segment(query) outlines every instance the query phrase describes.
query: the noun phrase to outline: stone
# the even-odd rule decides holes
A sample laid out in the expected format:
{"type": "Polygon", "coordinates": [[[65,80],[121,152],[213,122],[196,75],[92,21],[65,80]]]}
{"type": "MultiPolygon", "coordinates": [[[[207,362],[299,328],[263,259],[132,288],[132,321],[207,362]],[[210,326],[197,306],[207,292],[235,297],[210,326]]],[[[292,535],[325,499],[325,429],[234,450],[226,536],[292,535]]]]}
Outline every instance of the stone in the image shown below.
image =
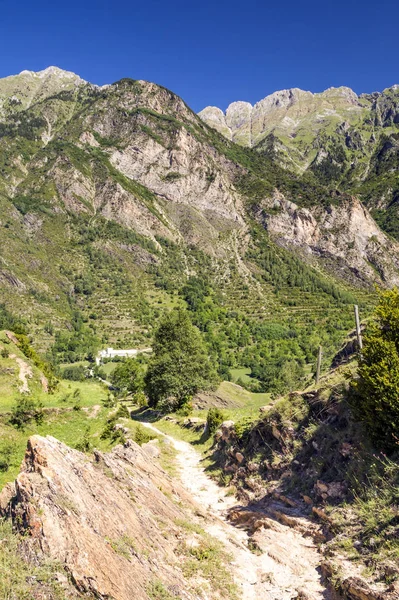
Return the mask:
{"type": "Polygon", "coordinates": [[[244,460],[244,455],[240,452],[236,452],[235,455],[235,457],[239,464],[241,464],[244,460]]]}
{"type": "MultiPolygon", "coordinates": [[[[25,543],[30,552],[42,552],[44,556],[64,565],[79,591],[84,595],[122,600],[148,600],[147,585],[154,577],[151,561],[156,562],[156,580],[162,580],[165,586],[187,589],[187,585],[176,563],[174,555],[182,532],[176,525],[177,521],[189,518],[183,507],[189,507],[194,511],[197,507],[182,487],[174,481],[154,462],[150,460],[146,451],[130,439],[124,446],[118,445],[109,453],[96,452],[93,459],[68,447],[54,438],[35,435],[29,439],[25,458],[15,484],[15,495],[11,487],[2,493],[2,505],[9,501],[4,513],[12,517],[14,526],[26,534],[25,543]],[[180,501],[179,506],[171,499],[177,494],[180,501]],[[148,554],[152,560],[142,560],[148,554]]],[[[194,600],[194,595],[187,593],[188,600],[194,600]]]]}

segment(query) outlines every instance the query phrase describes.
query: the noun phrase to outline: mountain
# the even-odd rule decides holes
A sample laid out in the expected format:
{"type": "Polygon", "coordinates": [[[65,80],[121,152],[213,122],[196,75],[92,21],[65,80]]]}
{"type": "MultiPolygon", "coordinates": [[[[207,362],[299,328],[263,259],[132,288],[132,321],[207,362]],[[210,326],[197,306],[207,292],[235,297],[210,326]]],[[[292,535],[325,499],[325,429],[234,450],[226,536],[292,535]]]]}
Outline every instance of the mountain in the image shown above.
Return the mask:
{"type": "Polygon", "coordinates": [[[227,138],[241,145],[254,148],[262,154],[267,153],[284,168],[299,174],[306,173],[321,183],[357,195],[370,210],[382,228],[397,239],[399,235],[399,227],[397,203],[398,191],[397,169],[398,164],[399,86],[395,85],[380,92],[358,95],[347,87],[331,88],[321,93],[314,94],[297,88],[275,92],[254,105],[244,102],[234,102],[227,108],[226,113],[215,107],[207,107],[199,113],[200,118],[227,138]]]}
{"type": "MultiPolygon", "coordinates": [[[[353,305],[358,304],[362,320],[370,316],[377,297],[373,288],[399,285],[399,220],[396,209],[398,150],[397,88],[359,98],[348,88],[331,89],[318,95],[296,90],[275,93],[255,107],[239,102],[224,115],[217,108],[205,111],[214,121],[196,115],[178,95],[154,83],[125,79],[100,88],[54,66],[37,73],[25,72],[0,81],[0,484],[6,484],[0,496],[0,537],[0,593],[9,598],[173,598],[235,598],[230,578],[237,572],[246,597],[337,598],[322,574],[347,598],[397,599],[397,518],[394,493],[398,475],[396,462],[376,454],[368,435],[352,412],[348,378],[355,379],[357,371],[353,326],[353,305]],[[165,393],[155,411],[147,408],[143,380],[152,372],[168,390],[190,373],[177,371],[181,340],[192,335],[212,366],[212,391],[201,381],[200,397],[184,397],[178,414],[161,418],[174,402],[165,393]],[[249,529],[250,536],[225,526],[222,511],[232,505],[212,482],[213,493],[195,451],[186,443],[173,441],[179,434],[207,453],[207,468],[234,485],[246,505],[229,512],[231,519],[249,529]],[[154,347],[154,359],[141,352],[133,370],[130,363],[94,364],[98,349],[108,347],[136,349],[154,347]],[[183,482],[203,504],[219,506],[208,528],[224,541],[217,545],[197,520],[203,513],[165,471],[184,471],[183,482]],[[130,417],[144,421],[160,439],[148,446],[149,433],[130,417]],[[315,385],[316,357],[322,356],[321,375],[315,385]],[[365,568],[373,572],[369,588],[361,577],[365,568]],[[166,313],[177,306],[183,310],[164,321],[166,313]],[[192,401],[198,403],[196,417],[188,417],[192,401]],[[223,549],[233,549],[234,563],[223,549]]],[[[380,356],[389,348],[393,373],[397,361],[389,339],[380,356]]],[[[382,386],[393,385],[389,375],[382,386]]]]}
{"type": "MultiPolygon", "coordinates": [[[[263,328],[278,325],[291,350],[277,359],[280,350],[273,346],[273,360],[309,360],[323,339],[327,355],[332,356],[352,322],[351,303],[357,301],[365,312],[372,303],[372,284],[391,285],[399,282],[399,256],[397,242],[384,234],[352,190],[339,189],[319,176],[287,170],[270,149],[244,147],[226,139],[191,110],[181,98],[155,83],[125,79],[100,88],[54,66],[38,73],[26,72],[0,80],[2,107],[0,126],[1,301],[25,322],[35,344],[53,361],[64,363],[82,359],[103,344],[146,348],[163,310],[179,304],[191,307],[194,319],[218,355],[221,371],[244,360],[252,363],[263,342],[263,328]],[[316,340],[310,326],[322,313],[323,322],[316,340]],[[201,290],[201,304],[191,298],[197,285],[201,290]],[[237,331],[243,342],[237,347],[237,331]]],[[[260,132],[269,114],[295,110],[311,123],[314,107],[323,106],[327,112],[335,105],[353,120],[360,115],[359,102],[368,103],[342,88],[317,95],[296,91],[278,94],[263,103],[264,115],[257,125],[260,132]]],[[[240,123],[240,110],[231,111],[231,122],[240,123]]]]}
{"type": "Polygon", "coordinates": [[[244,146],[255,147],[272,132],[283,137],[290,137],[294,138],[306,135],[313,140],[317,137],[318,132],[325,129],[336,121],[340,122],[343,118],[351,122],[356,123],[368,102],[362,102],[351,89],[345,87],[331,88],[321,93],[313,93],[296,88],[274,92],[257,103],[253,107],[250,103],[240,101],[230,104],[225,113],[215,107],[207,107],[198,114],[206,122],[228,138],[244,146]]]}

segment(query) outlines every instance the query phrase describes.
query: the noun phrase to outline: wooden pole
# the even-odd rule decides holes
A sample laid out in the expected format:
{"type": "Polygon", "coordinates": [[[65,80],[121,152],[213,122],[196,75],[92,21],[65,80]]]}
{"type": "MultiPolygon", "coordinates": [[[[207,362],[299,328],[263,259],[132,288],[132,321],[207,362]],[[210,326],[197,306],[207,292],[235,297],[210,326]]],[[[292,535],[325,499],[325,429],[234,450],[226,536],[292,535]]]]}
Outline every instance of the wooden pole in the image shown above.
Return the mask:
{"type": "Polygon", "coordinates": [[[356,326],[356,332],[359,350],[361,352],[363,345],[361,331],[360,325],[359,312],[358,305],[354,305],[355,322],[356,326]]]}
{"type": "Polygon", "coordinates": [[[320,372],[322,359],[322,347],[321,345],[319,346],[317,362],[316,377],[315,381],[317,385],[318,384],[320,376],[320,372]]]}

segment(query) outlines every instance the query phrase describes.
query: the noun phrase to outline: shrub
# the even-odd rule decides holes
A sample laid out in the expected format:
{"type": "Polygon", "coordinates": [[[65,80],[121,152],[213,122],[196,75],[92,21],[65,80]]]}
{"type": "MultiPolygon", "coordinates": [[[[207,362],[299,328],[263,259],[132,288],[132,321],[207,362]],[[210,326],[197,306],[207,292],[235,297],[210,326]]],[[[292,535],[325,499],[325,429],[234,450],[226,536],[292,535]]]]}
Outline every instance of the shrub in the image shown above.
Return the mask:
{"type": "Polygon", "coordinates": [[[15,444],[8,442],[4,442],[0,447],[0,472],[4,472],[8,471],[8,470],[11,465],[12,459],[15,452],[15,444]]]}
{"type": "Polygon", "coordinates": [[[380,447],[388,451],[396,450],[399,446],[399,291],[394,289],[380,293],[379,303],[375,310],[374,318],[367,327],[363,348],[358,370],[358,378],[352,382],[354,408],[360,419],[364,421],[373,440],[380,447]]]}
{"type": "Polygon", "coordinates": [[[84,366],[82,365],[79,365],[75,366],[70,366],[63,369],[62,374],[62,378],[67,380],[76,381],[80,381],[80,382],[84,381],[85,377],[86,370],[84,366]]]}
{"type": "Polygon", "coordinates": [[[218,408],[211,408],[208,410],[207,417],[206,428],[210,435],[215,433],[221,424],[225,419],[223,412],[218,408]]]}
{"type": "Polygon", "coordinates": [[[75,449],[76,449],[82,452],[90,452],[92,449],[92,444],[90,440],[90,428],[91,427],[87,426],[83,435],[80,441],[75,445],[75,449]]]}
{"type": "Polygon", "coordinates": [[[29,397],[23,396],[17,399],[16,403],[11,412],[10,423],[17,428],[24,429],[26,425],[34,420],[37,424],[41,424],[44,418],[44,414],[42,404],[29,397]]]}

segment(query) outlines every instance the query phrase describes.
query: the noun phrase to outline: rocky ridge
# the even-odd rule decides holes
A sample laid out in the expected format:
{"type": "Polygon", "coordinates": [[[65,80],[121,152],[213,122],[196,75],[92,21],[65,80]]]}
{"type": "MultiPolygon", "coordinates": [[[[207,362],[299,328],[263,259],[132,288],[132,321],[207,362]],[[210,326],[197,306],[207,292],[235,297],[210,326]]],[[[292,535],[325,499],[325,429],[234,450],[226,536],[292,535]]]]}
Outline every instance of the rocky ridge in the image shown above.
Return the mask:
{"type": "Polygon", "coordinates": [[[215,107],[207,107],[198,113],[202,119],[228,138],[242,145],[251,147],[256,146],[269,133],[276,127],[288,132],[300,127],[302,121],[317,111],[316,117],[320,121],[327,117],[338,116],[344,111],[350,115],[361,110],[362,104],[355,92],[346,86],[338,88],[331,88],[320,93],[314,93],[295,88],[274,92],[252,106],[249,102],[238,101],[231,103],[225,112],[215,107]]]}
{"type": "Polygon", "coordinates": [[[197,508],[182,487],[163,472],[145,449],[130,441],[107,454],[95,453],[93,459],[69,448],[54,438],[34,436],[29,439],[25,459],[15,485],[4,488],[0,496],[2,514],[12,518],[14,524],[25,534],[25,554],[49,557],[59,565],[61,579],[65,568],[69,581],[64,580],[66,593],[72,584],[83,597],[148,600],[155,585],[183,599],[198,598],[181,573],[178,546],[187,534],[177,523],[188,518],[189,511],[197,508]]]}

